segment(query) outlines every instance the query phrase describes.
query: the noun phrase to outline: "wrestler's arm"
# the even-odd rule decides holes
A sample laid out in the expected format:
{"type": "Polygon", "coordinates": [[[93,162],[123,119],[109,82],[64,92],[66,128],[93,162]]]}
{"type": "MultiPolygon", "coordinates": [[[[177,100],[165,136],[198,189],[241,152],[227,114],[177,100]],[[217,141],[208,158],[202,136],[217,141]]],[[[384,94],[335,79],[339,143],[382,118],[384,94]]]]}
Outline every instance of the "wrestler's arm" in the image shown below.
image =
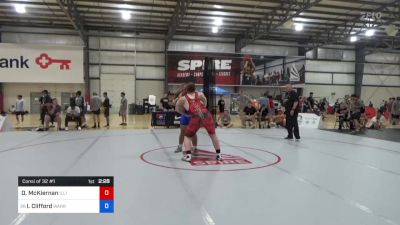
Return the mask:
{"type": "Polygon", "coordinates": [[[199,93],[199,98],[203,103],[206,108],[207,106],[207,100],[204,94],[203,93],[199,93]]]}
{"type": "Polygon", "coordinates": [[[178,99],[176,103],[176,110],[179,114],[189,116],[186,112],[184,105],[185,105],[185,99],[182,97],[178,99]]]}
{"type": "Polygon", "coordinates": [[[178,101],[182,96],[182,93],[181,93],[177,96],[179,97],[177,97],[173,100],[173,104],[176,105],[178,101]]]}

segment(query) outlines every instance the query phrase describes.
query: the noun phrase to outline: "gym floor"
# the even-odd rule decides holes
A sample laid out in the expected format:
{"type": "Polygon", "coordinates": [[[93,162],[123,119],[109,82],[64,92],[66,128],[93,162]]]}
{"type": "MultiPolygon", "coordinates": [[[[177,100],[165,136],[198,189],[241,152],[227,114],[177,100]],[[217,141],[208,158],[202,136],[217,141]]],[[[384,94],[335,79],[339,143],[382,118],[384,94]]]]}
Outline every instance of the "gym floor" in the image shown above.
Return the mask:
{"type": "MultiPolygon", "coordinates": [[[[400,143],[311,129],[301,129],[301,142],[283,140],[285,129],[217,129],[226,164],[220,165],[190,164],[180,160],[181,154],[174,153],[178,135],[178,129],[132,129],[120,130],[114,129],[90,130],[86,132],[7,132],[0,135],[0,172],[2,193],[16,193],[3,195],[0,207],[1,224],[12,225],[53,225],[94,224],[98,225],[121,224],[176,225],[178,224],[212,225],[319,224],[346,224],[359,225],[400,224],[400,178],[400,143]],[[60,176],[115,176],[115,213],[106,215],[88,214],[17,214],[17,176],[60,176]]],[[[199,133],[199,148],[205,151],[195,158],[203,162],[214,157],[211,142],[202,129],[199,133]]]]}

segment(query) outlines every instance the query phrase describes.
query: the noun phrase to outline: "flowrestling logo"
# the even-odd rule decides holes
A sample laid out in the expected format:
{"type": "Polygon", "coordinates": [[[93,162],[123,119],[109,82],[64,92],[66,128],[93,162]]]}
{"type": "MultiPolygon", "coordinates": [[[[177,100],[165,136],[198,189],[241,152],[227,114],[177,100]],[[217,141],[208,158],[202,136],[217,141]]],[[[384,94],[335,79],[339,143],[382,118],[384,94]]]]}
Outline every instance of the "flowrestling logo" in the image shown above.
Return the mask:
{"type": "MultiPolygon", "coordinates": [[[[71,65],[71,60],[67,59],[57,59],[51,58],[47,53],[43,53],[36,57],[35,62],[40,68],[44,69],[48,69],[50,65],[55,64],[59,64],[59,69],[62,70],[69,70],[71,65]]],[[[30,59],[25,57],[26,56],[18,56],[20,57],[12,58],[0,58],[0,68],[15,69],[30,69],[30,59]]]]}

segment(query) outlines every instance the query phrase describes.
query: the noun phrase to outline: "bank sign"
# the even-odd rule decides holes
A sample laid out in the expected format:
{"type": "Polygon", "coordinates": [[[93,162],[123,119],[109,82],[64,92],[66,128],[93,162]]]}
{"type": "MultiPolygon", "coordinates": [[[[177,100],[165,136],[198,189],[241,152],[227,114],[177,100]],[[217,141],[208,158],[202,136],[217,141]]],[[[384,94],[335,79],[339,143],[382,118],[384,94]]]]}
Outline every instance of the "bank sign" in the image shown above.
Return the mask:
{"type": "Polygon", "coordinates": [[[24,45],[18,44],[0,43],[0,82],[5,83],[83,83],[83,47],[71,46],[58,46],[36,45],[24,45]]]}

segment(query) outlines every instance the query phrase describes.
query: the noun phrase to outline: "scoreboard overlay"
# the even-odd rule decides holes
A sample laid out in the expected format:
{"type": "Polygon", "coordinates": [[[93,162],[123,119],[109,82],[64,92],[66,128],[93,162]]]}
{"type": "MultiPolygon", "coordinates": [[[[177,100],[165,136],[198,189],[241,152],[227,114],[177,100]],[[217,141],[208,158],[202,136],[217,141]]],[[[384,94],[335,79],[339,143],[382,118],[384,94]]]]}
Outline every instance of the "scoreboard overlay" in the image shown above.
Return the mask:
{"type": "Polygon", "coordinates": [[[114,213],[114,179],[112,176],[100,177],[80,177],[58,176],[53,177],[21,176],[18,179],[18,213],[114,213]]]}

